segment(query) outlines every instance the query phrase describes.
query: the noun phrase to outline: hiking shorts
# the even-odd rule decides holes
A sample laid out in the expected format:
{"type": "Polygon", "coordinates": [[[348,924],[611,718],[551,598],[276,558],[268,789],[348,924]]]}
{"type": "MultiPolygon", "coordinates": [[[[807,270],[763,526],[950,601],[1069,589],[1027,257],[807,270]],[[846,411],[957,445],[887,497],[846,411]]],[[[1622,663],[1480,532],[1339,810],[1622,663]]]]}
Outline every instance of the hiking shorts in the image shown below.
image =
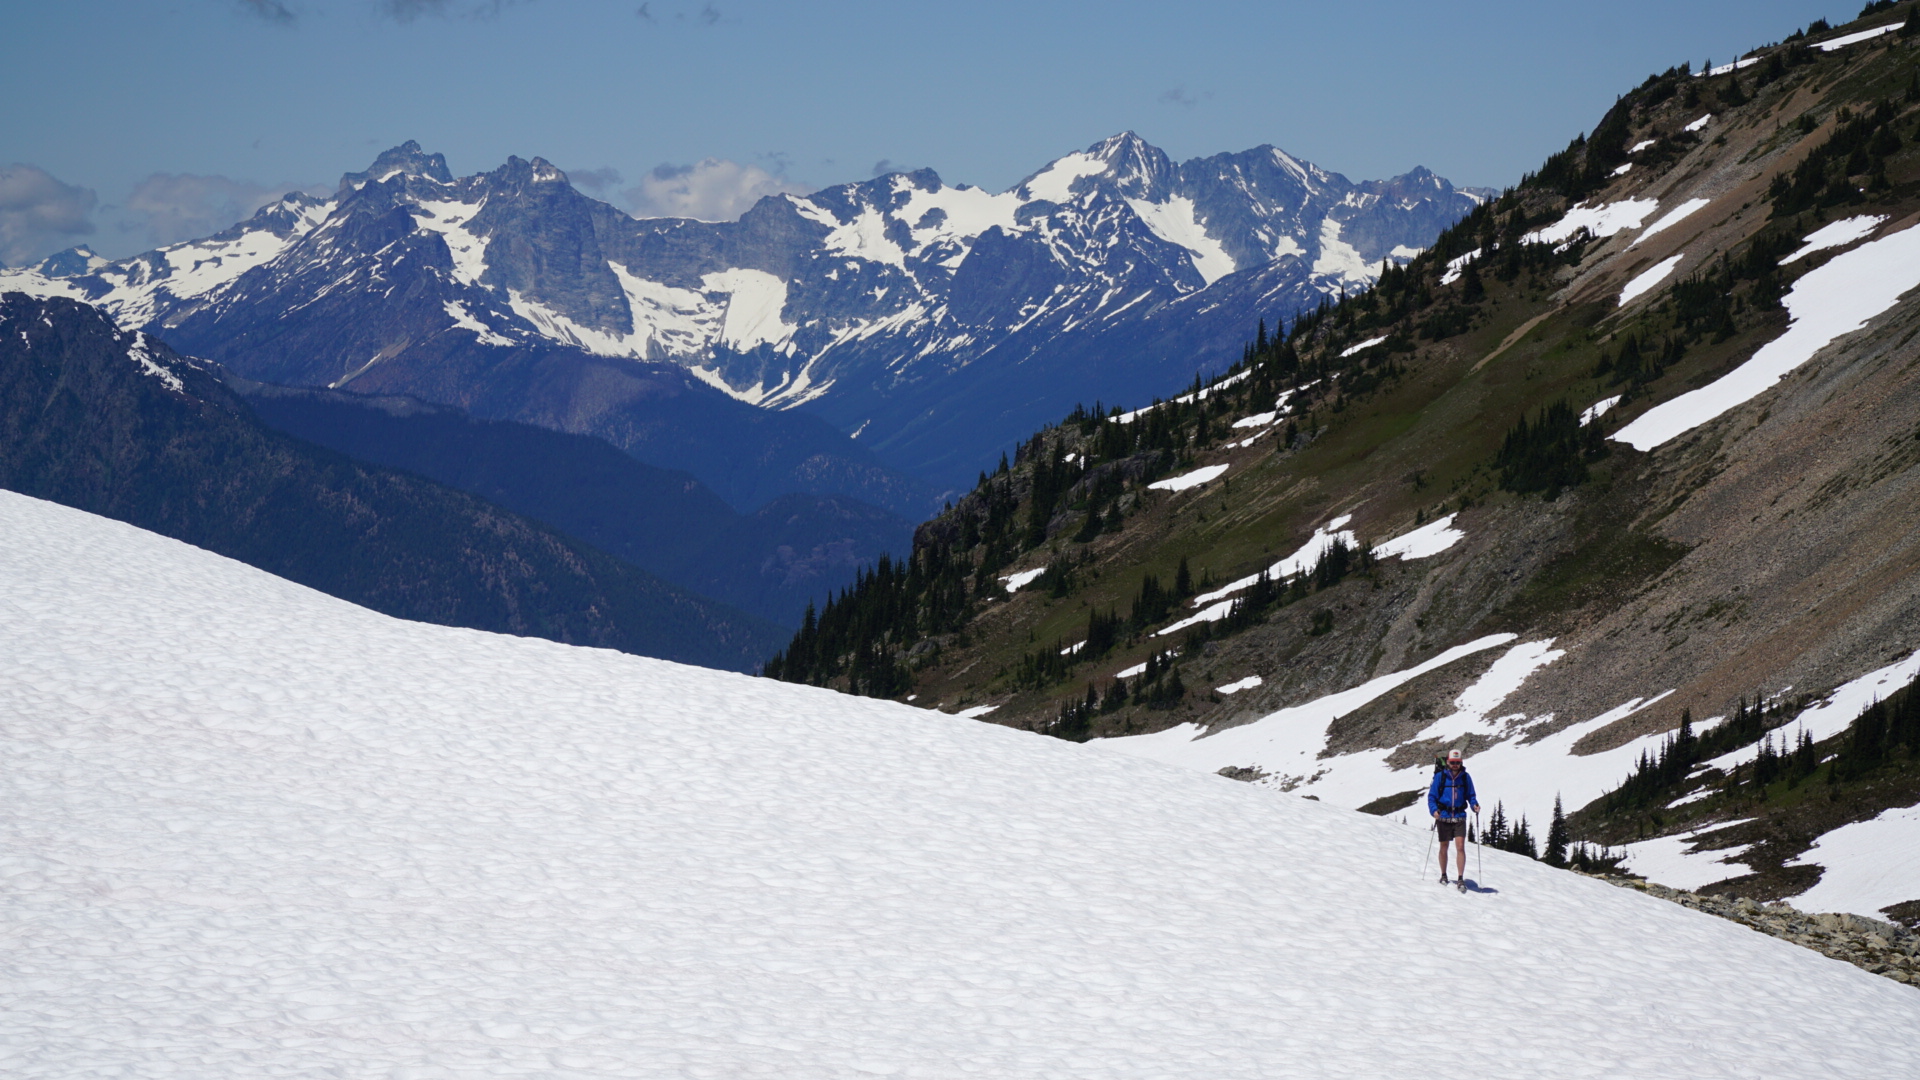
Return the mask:
{"type": "Polygon", "coordinates": [[[1452,842],[1456,837],[1466,837],[1466,818],[1448,819],[1443,817],[1437,820],[1437,826],[1440,842],[1444,844],[1452,842]]]}

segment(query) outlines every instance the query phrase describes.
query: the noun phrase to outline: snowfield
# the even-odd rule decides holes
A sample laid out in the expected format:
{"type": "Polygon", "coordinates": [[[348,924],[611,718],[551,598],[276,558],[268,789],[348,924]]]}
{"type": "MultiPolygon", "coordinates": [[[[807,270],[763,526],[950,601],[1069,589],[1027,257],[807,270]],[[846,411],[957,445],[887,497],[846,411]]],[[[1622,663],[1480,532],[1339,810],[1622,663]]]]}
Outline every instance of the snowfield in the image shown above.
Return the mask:
{"type": "Polygon", "coordinates": [[[3,670],[0,874],[8,976],[0,988],[0,1057],[13,1077],[1161,1077],[1383,1077],[1432,1071],[1436,985],[1461,982],[1477,1072],[1495,1076],[1892,1077],[1920,1071],[1920,994],[1847,965],[1682,907],[1490,851],[1480,889],[1462,896],[1429,883],[1422,830],[1203,774],[904,706],[608,652],[391,620],[131,526],[0,492],[3,670]]]}

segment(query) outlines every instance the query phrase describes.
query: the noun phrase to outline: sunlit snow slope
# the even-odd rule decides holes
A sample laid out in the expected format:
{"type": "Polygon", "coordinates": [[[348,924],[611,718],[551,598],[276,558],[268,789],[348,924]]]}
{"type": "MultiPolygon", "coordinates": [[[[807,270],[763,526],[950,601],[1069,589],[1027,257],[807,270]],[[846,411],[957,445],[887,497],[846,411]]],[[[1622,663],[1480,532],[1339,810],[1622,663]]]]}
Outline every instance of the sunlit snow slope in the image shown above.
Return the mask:
{"type": "Polygon", "coordinates": [[[1515,858],[1489,854],[1481,889],[1463,896],[1428,883],[1418,829],[1101,750],[889,704],[623,655],[391,620],[130,526],[0,492],[0,733],[0,904],[7,940],[0,996],[0,1057],[9,1076],[1033,1076],[1386,1076],[1431,1071],[1440,1012],[1433,987],[1456,984],[1477,1074],[1557,1076],[1899,1076],[1920,1070],[1920,994],[1720,920],[1515,858]]]}

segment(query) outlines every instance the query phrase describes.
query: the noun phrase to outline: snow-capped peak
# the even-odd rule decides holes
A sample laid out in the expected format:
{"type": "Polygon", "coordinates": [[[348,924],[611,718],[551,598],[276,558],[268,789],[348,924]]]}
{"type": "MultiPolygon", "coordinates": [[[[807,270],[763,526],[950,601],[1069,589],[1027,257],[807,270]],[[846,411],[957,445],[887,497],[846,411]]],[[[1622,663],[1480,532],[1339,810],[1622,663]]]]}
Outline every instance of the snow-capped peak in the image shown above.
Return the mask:
{"type": "MultiPolygon", "coordinates": [[[[933,388],[948,373],[1063,355],[1167,314],[1166,306],[1237,279],[1243,292],[1209,307],[1282,317],[1327,293],[1364,285],[1388,262],[1420,249],[1474,203],[1422,169],[1399,179],[1357,184],[1267,146],[1178,163],[1131,131],[1062,156],[1006,192],[949,184],[927,169],[763,199],[736,222],[630,218],[574,190],[564,172],[544,159],[512,157],[493,171],[457,178],[413,141],[386,151],[326,200],[296,192],[220,235],[55,279],[105,308],[127,329],[164,329],[169,340],[221,362],[248,365],[253,377],[331,385],[415,363],[439,362],[446,348],[519,348],[545,341],[607,357],[673,363],[741,400],[774,408],[815,401],[824,413],[841,399],[904,384],[933,388]],[[257,344],[287,352],[269,368],[257,344]],[[237,341],[255,342],[246,358],[227,351],[237,341]],[[288,327],[313,322],[305,338],[288,327]]],[[[1199,359],[1129,361],[1143,374],[1199,359]]],[[[890,414],[876,418],[862,439],[886,440],[890,414]]],[[[1096,346],[1104,354],[1149,347],[1132,339],[1096,346]]],[[[882,410],[863,398],[847,429],[882,410]]],[[[1102,392],[1136,396],[1134,384],[1102,392]]]]}
{"type": "Polygon", "coordinates": [[[1168,198],[1174,167],[1167,155],[1131,131],[1126,131],[1088,147],[1087,154],[1107,164],[1103,181],[1127,198],[1161,202],[1168,198]]]}
{"type": "Polygon", "coordinates": [[[429,179],[443,184],[452,183],[454,179],[442,154],[424,152],[417,141],[409,140],[402,144],[384,151],[365,172],[347,173],[342,176],[338,190],[343,192],[359,188],[370,182],[384,182],[398,175],[429,179]]]}

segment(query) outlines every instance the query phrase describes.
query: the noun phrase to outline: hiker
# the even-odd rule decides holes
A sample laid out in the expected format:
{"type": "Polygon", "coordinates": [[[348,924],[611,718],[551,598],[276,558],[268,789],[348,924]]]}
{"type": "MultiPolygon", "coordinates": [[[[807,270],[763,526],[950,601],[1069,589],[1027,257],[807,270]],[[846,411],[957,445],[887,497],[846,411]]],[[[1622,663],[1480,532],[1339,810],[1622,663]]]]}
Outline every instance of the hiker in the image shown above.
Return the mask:
{"type": "Polygon", "coordinates": [[[1456,880],[1463,889],[1466,860],[1466,816],[1469,808],[1476,813],[1479,809],[1472,781],[1464,766],[1463,754],[1458,748],[1448,752],[1444,769],[1435,773],[1428,794],[1429,811],[1435,820],[1440,843],[1439,848],[1440,883],[1448,884],[1447,857],[1449,843],[1458,852],[1456,880]]]}

